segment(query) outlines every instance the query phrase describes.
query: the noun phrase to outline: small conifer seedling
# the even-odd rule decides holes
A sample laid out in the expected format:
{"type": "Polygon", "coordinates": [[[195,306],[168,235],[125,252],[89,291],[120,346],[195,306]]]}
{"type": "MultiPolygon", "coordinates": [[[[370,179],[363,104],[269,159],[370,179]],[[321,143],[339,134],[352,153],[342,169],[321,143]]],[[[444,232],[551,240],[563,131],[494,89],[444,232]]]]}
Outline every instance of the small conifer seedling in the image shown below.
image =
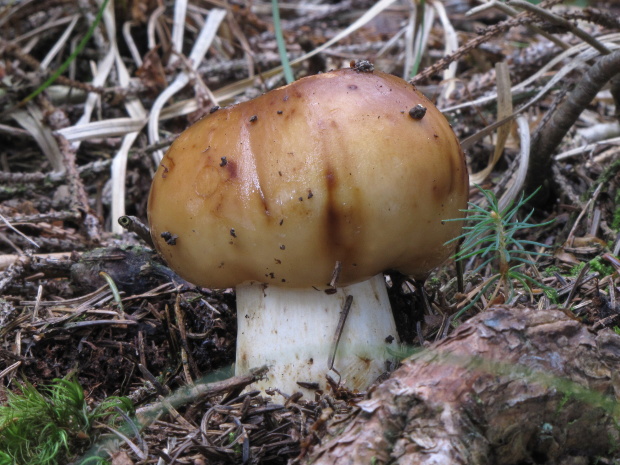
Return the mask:
{"type": "Polygon", "coordinates": [[[539,224],[528,223],[534,211],[530,211],[521,221],[518,217],[518,211],[539,191],[536,191],[526,198],[523,194],[518,202],[513,201],[501,210],[497,198],[493,192],[478,187],[488,204],[486,208],[469,202],[468,218],[451,219],[447,221],[467,221],[463,234],[448,243],[462,241],[461,247],[454,257],[457,261],[463,261],[477,256],[483,260],[471,273],[477,273],[489,264],[494,273],[488,277],[472,292],[475,296],[468,305],[461,309],[455,317],[459,317],[470,308],[483,296],[487,296],[487,301],[492,301],[503,291],[505,302],[510,303],[516,296],[515,283],[532,295],[532,285],[544,289],[548,288],[526,272],[527,267],[536,268],[531,256],[547,256],[547,253],[529,250],[525,248],[547,248],[545,244],[515,237],[520,232],[526,229],[550,224],[553,220],[539,224]]]}

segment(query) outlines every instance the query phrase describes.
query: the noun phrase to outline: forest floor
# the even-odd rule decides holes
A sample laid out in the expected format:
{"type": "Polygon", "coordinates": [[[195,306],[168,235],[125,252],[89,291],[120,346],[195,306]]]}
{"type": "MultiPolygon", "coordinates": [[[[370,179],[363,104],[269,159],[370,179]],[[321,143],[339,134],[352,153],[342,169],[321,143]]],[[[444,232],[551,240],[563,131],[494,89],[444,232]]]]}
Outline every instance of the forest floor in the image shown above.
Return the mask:
{"type": "MultiPolygon", "coordinates": [[[[28,386],[49,394],[62,378],[80,384],[85,412],[107,404],[105,413],[78,427],[63,426],[57,437],[35,429],[18,456],[0,450],[0,463],[83,463],[89,457],[101,463],[282,463],[303,461],[330,428],[346,421],[365,394],[335,387],[310,399],[299,396],[242,394],[252,377],[231,377],[236,341],[235,290],[212,290],[179,283],[138,233],[140,222],[146,223],[147,200],[158,157],[181,131],[214,108],[244,101],[284,84],[270,2],[199,0],[167,2],[153,0],[111,1],[26,0],[0,3],[0,407],[0,437],[19,422],[18,414],[6,412],[15,395],[37,397],[28,386]],[[36,441],[51,443],[68,441],[52,458],[34,458],[36,441]],[[120,414],[114,398],[128,397],[133,405],[120,414]],[[126,230],[117,221],[125,217],[126,230]]],[[[507,259],[502,262],[530,279],[525,284],[501,269],[501,255],[464,259],[465,285],[459,290],[453,259],[437,270],[423,286],[395,273],[389,276],[389,291],[402,342],[413,349],[447,337],[461,324],[491,306],[562,308],[595,332],[607,328],[620,333],[620,307],[616,295],[620,269],[620,177],[618,105],[620,86],[602,63],[604,55],[612,69],[620,69],[620,6],[614,1],[566,2],[543,0],[537,12],[518,2],[437,1],[346,0],[281,3],[282,31],[295,78],[344,67],[356,60],[370,60],[376,69],[409,79],[441,109],[465,147],[471,180],[470,201],[488,210],[484,193],[493,192],[502,206],[519,201],[522,190],[544,187],[513,219],[518,226],[506,249],[523,245],[532,253],[530,264],[507,259]],[[592,97],[564,106],[588,84],[592,97]],[[561,115],[577,108],[574,124],[561,115]]]]}

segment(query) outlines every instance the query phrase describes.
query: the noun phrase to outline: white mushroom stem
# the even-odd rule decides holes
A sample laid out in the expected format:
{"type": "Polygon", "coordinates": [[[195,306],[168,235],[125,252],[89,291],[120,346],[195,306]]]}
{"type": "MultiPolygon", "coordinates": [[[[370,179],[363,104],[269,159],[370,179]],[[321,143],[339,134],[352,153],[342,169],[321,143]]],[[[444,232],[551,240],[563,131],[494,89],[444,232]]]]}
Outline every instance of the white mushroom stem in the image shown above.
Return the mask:
{"type": "Polygon", "coordinates": [[[259,389],[276,388],[289,395],[299,390],[311,396],[312,391],[302,389],[296,382],[317,383],[320,389],[325,389],[327,373],[337,382],[339,373],[343,384],[350,389],[364,390],[386,370],[386,362],[392,359],[387,348],[396,350],[398,346],[398,337],[386,289],[384,277],[380,274],[366,281],[339,289],[333,295],[313,288],[295,289],[253,283],[237,286],[238,335],[237,340],[236,375],[247,373],[249,369],[265,365],[270,367],[267,378],[251,386],[259,389]],[[334,338],[346,299],[349,295],[353,297],[351,306],[342,331],[333,365],[337,373],[328,366],[334,338]]]}

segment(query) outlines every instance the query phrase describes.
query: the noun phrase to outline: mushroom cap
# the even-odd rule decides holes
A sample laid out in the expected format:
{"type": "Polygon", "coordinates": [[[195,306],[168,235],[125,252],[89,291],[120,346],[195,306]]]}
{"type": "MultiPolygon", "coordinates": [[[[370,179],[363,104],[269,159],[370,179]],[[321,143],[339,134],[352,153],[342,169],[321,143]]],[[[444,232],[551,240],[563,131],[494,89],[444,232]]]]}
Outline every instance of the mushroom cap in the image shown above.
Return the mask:
{"type": "Polygon", "coordinates": [[[148,216],[153,241],[168,265],[190,282],[209,288],[226,288],[252,281],[292,287],[327,287],[339,262],[338,286],[357,283],[385,270],[396,270],[416,278],[424,278],[453,252],[454,246],[444,244],[461,233],[461,222],[447,222],[443,220],[463,217],[468,197],[468,174],[462,150],[448,122],[434,105],[405,80],[380,72],[360,72],[353,69],[342,69],[304,78],[255,99],[215,111],[185,130],[174,142],[162,160],[153,181],[148,202],[148,216]],[[411,111],[420,104],[427,109],[411,111]]]}

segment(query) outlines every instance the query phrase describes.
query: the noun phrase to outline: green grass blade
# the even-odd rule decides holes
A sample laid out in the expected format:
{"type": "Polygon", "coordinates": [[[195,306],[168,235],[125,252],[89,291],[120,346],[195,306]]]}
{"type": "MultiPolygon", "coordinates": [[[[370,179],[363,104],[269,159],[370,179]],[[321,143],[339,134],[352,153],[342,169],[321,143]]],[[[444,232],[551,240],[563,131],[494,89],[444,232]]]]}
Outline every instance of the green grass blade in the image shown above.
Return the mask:
{"type": "Polygon", "coordinates": [[[58,77],[62,75],[71,64],[83,50],[101,21],[109,0],[104,0],[93,22],[90,26],[86,34],[79,43],[75,50],[47,80],[33,92],[22,100],[19,104],[20,107],[24,105],[37,96],[55,82],[58,77]]]}
{"type": "Polygon", "coordinates": [[[288,57],[281,24],[278,0],[271,0],[273,21],[274,23],[274,29],[277,45],[277,46],[281,61],[286,82],[289,84],[293,82],[294,78],[291,66],[288,57]]]}

